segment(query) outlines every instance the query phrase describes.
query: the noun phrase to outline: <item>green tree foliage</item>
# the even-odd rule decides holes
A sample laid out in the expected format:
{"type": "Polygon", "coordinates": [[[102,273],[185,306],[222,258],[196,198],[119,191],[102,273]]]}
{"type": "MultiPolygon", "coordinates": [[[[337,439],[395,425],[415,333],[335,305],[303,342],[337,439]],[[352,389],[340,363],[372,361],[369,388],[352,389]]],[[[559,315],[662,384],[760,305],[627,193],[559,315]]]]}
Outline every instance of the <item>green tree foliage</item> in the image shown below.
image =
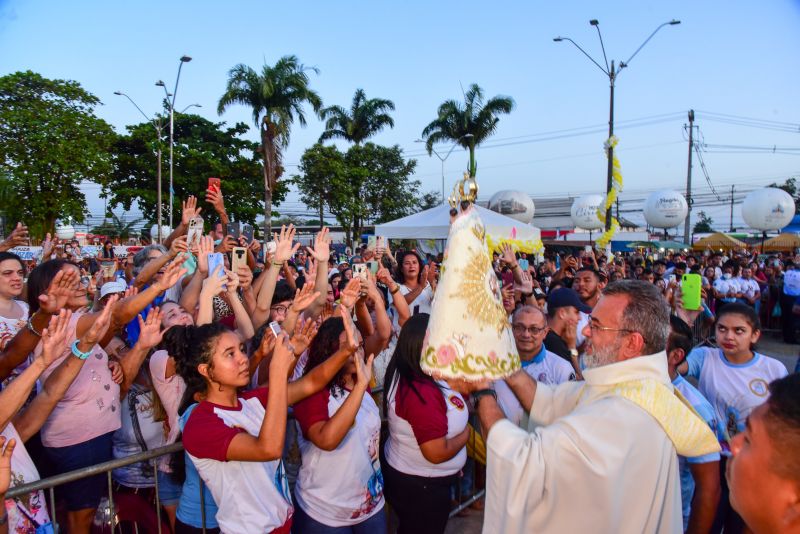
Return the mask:
{"type": "Polygon", "coordinates": [[[274,66],[264,65],[260,73],[243,64],[236,65],[229,71],[226,89],[218,104],[218,113],[222,114],[230,105],[239,104],[251,108],[253,121],[259,129],[261,141],[260,150],[263,161],[263,173],[265,221],[265,234],[270,235],[271,218],[273,198],[278,191],[279,180],[283,174],[282,153],[289,143],[291,128],[296,119],[301,126],[307,125],[304,108],[304,104],[310,104],[316,113],[322,106],[321,98],[309,86],[308,70],[318,71],[314,68],[309,68],[300,63],[295,55],[281,57],[274,66]]]}
{"type": "Polygon", "coordinates": [[[800,196],[798,193],[798,186],[796,177],[792,177],[787,179],[783,184],[779,185],[775,183],[770,184],[768,187],[772,187],[781,189],[785,191],[791,195],[794,200],[796,208],[795,213],[800,215],[800,196]]]}
{"type": "Polygon", "coordinates": [[[83,222],[87,213],[86,200],[79,188],[82,179],[100,183],[108,179],[112,169],[109,149],[115,138],[114,130],[103,120],[95,116],[94,109],[101,101],[74,81],[56,79],[51,80],[28,70],[0,77],[0,171],[9,177],[11,197],[22,200],[6,207],[9,220],[26,222],[35,237],[43,237],[47,231],[54,231],[56,220],[69,217],[78,222],[83,222]]]}
{"type": "Polygon", "coordinates": [[[380,131],[386,126],[393,128],[395,123],[387,111],[393,111],[395,107],[392,101],[384,99],[367,99],[363,89],[357,89],[349,111],[340,106],[333,106],[325,108],[320,111],[320,117],[325,121],[325,130],[320,137],[319,142],[331,139],[340,138],[359,145],[380,131]]]}
{"type": "Polygon", "coordinates": [[[441,193],[436,191],[430,191],[423,194],[418,198],[417,202],[417,206],[420,211],[427,210],[439,206],[442,202],[441,193]]]}
{"type": "MultiPolygon", "coordinates": [[[[227,128],[224,122],[215,123],[197,115],[189,114],[176,114],[174,126],[173,177],[174,189],[173,224],[180,222],[181,201],[191,195],[204,199],[209,177],[220,177],[228,214],[234,220],[255,224],[256,217],[262,212],[261,185],[262,170],[257,144],[242,137],[249,129],[243,122],[227,128]]],[[[110,206],[121,204],[127,212],[136,200],[146,219],[152,224],[157,220],[157,151],[158,141],[156,131],[150,122],[127,126],[129,134],[119,138],[114,148],[115,173],[113,182],[106,184],[110,206]]],[[[168,159],[162,155],[162,217],[167,220],[169,198],[168,159]]],[[[206,226],[218,222],[218,217],[210,205],[201,202],[206,226]]],[[[274,191],[274,200],[277,205],[285,196],[287,187],[283,186],[274,191]]],[[[167,154],[168,134],[164,131],[165,139],[161,140],[162,151],[167,154]]]]}
{"type": "Polygon", "coordinates": [[[416,160],[405,160],[399,146],[387,147],[367,143],[362,146],[353,146],[344,154],[334,146],[327,147],[318,144],[307,150],[302,159],[300,169],[302,174],[296,175],[293,180],[299,190],[304,202],[318,210],[327,208],[335,217],[344,230],[349,244],[353,238],[359,236],[364,225],[369,222],[377,224],[410,214],[417,207],[419,182],[410,179],[416,165],[416,160]]]}
{"type": "Polygon", "coordinates": [[[714,231],[712,227],[713,219],[707,215],[703,210],[698,213],[699,219],[696,223],[693,228],[693,233],[710,233],[714,231]]]}
{"type": "Polygon", "coordinates": [[[465,93],[463,104],[454,100],[447,100],[439,106],[437,118],[427,125],[421,135],[426,141],[426,148],[429,155],[433,152],[433,144],[445,142],[457,143],[464,148],[469,150],[470,161],[468,170],[471,176],[475,177],[477,168],[475,157],[475,148],[495,133],[499,119],[498,115],[510,113],[514,108],[514,100],[507,96],[496,96],[484,102],[483,90],[476,84],[472,84],[465,93]]]}

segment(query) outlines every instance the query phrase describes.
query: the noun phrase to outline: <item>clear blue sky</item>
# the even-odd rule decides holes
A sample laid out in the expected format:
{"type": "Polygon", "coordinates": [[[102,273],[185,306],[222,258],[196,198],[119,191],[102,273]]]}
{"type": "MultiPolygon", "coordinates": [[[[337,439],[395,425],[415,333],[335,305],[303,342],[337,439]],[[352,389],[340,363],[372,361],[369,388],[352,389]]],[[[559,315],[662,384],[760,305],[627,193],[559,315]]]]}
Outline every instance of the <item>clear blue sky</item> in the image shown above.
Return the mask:
{"type": "MultiPolygon", "coordinates": [[[[557,35],[569,36],[602,62],[598,38],[588,19],[599,18],[609,59],[625,60],[658,24],[677,17],[683,24],[663,28],[621,74],[617,84],[616,117],[619,122],[674,113],[658,124],[618,130],[620,157],[627,195],[631,197],[660,186],[684,188],[687,147],[682,126],[688,109],[800,124],[799,94],[800,4],[797,0],[742,1],[604,2],[352,2],[209,2],[119,2],[0,0],[0,74],[29,69],[49,77],[75,79],[104,102],[97,112],[119,130],[142,117],[125,99],[112,95],[115,90],[127,91],[148,114],[157,111],[163,91],[152,84],[159,78],[173,85],[181,54],[194,57],[182,72],[176,108],[200,102],[200,113],[209,119],[252,122],[249,111],[235,107],[219,118],[215,110],[230,67],[241,62],[257,68],[286,54],[296,54],[302,62],[321,69],[311,82],[326,104],[348,105],[356,88],[363,87],[370,97],[388,98],[396,102],[395,127],[376,136],[374,142],[399,145],[419,160],[417,175],[425,190],[440,190],[440,160],[422,154],[421,145],[414,142],[444,99],[461,97],[461,84],[479,83],[489,96],[502,93],[516,99],[516,111],[502,119],[493,144],[506,145],[478,151],[478,174],[482,199],[501,189],[518,189],[540,197],[603,191],[605,182],[604,133],[511,144],[536,139],[535,134],[605,124],[608,113],[608,79],[570,44],[551,41],[557,35]]],[[[712,181],[721,191],[735,183],[749,188],[800,174],[799,155],[707,152],[704,158],[712,181]]],[[[707,144],[800,147],[800,131],[784,132],[713,122],[698,111],[698,122],[707,144]]],[[[313,118],[306,129],[295,127],[285,162],[297,163],[302,152],[318,138],[323,126],[313,118]]],[[[466,165],[466,154],[457,149],[446,163],[448,191],[466,165]]],[[[726,208],[707,208],[719,223],[726,218],[726,208]]],[[[709,191],[699,167],[695,166],[695,183],[709,191]]],[[[293,194],[283,209],[296,210],[302,208],[293,194]]],[[[99,215],[103,206],[93,199],[89,207],[99,215]]]]}

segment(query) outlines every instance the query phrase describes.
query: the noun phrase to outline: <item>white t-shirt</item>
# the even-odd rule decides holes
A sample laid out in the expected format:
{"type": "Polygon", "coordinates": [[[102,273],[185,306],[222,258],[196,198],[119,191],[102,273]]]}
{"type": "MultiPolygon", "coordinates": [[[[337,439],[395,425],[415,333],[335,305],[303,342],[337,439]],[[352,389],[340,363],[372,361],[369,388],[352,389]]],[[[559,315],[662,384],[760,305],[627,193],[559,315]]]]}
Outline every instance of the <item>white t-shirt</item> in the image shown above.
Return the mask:
{"type": "Polygon", "coordinates": [[[381,420],[378,407],[369,393],[364,394],[353,425],[337,448],[331,451],[321,450],[306,438],[307,432],[315,423],[327,421],[333,417],[350,395],[349,391],[334,387],[322,391],[294,405],[294,413],[302,432],[297,438],[302,456],[302,464],[295,488],[295,496],[300,507],[314,520],[332,527],[344,527],[361,523],[380,511],[384,506],[383,481],[379,459],[379,447],[381,420]]]}
{"type": "Polygon", "coordinates": [[[783,288],[784,294],[795,297],[800,296],[800,270],[796,269],[791,269],[784,272],[783,279],[784,283],[783,288]]]}
{"type": "Polygon", "coordinates": [[[203,401],[194,409],[184,428],[183,439],[185,449],[203,481],[208,487],[219,508],[216,518],[222,531],[226,533],[266,533],[284,526],[294,512],[289,487],[281,459],[265,462],[227,461],[227,450],[234,437],[243,431],[258,437],[266,411],[268,388],[259,388],[239,395],[239,407],[230,408],[203,401]]]}
{"type": "Polygon", "coordinates": [[[760,287],[757,281],[753,279],[745,279],[739,276],[736,280],[737,283],[743,296],[747,298],[753,298],[756,294],[760,292],[760,287]]]}
{"type": "Polygon", "coordinates": [[[713,287],[719,295],[720,299],[726,302],[734,302],[737,298],[734,296],[728,296],[729,294],[733,294],[741,292],[737,279],[732,278],[728,279],[722,278],[714,280],[713,287]]]}
{"type": "MultiPolygon", "coordinates": [[[[541,350],[530,362],[522,362],[524,371],[540,383],[556,385],[576,378],[573,367],[558,355],[548,352],[543,344],[541,350]]],[[[528,428],[528,410],[524,409],[509,386],[502,380],[498,380],[493,383],[497,395],[499,404],[508,419],[523,428],[528,428]]]]}
{"type": "Polygon", "coordinates": [[[439,382],[439,387],[428,381],[414,381],[417,394],[407,383],[396,378],[389,388],[387,397],[389,434],[385,449],[386,461],[396,470],[406,474],[427,477],[442,477],[452,475],[460,471],[465,464],[467,455],[465,446],[449,460],[438,464],[430,463],[422,454],[420,445],[428,441],[444,437],[453,438],[466,428],[468,421],[468,410],[463,398],[460,394],[452,390],[443,382],[439,382]]]}
{"type": "MultiPolygon", "coordinates": [[[[415,299],[409,305],[409,309],[412,316],[418,313],[430,313],[434,293],[430,285],[425,281],[425,287],[415,299]]],[[[401,294],[404,296],[413,291],[403,284],[399,284],[401,294]]]]}
{"type": "MultiPolygon", "coordinates": [[[[769,393],[769,383],[788,374],[786,367],[777,360],[755,352],[752,360],[744,364],[735,364],[728,361],[719,348],[697,347],[690,352],[686,359],[689,369],[687,374],[698,379],[698,389],[714,408],[717,417],[726,430],[729,440],[745,429],[746,418],[753,410],[767,400],[769,393]]],[[[729,454],[729,441],[722,452],[729,454]]]]}
{"type": "MultiPolygon", "coordinates": [[[[4,349],[5,347],[18,332],[25,327],[29,316],[29,307],[26,302],[19,300],[12,301],[19,307],[21,315],[19,318],[12,318],[0,316],[0,350],[4,349]]],[[[31,361],[30,354],[22,363],[12,370],[10,374],[6,379],[2,381],[2,386],[0,389],[4,389],[8,384],[22,373],[30,365],[31,361]]],[[[36,393],[36,388],[34,388],[31,393],[25,405],[29,404],[32,400],[36,393]]]]}
{"type": "MultiPolygon", "coordinates": [[[[134,383],[121,402],[120,408],[121,414],[121,427],[112,435],[112,452],[115,459],[123,458],[149,450],[164,446],[164,433],[162,423],[154,421],[153,404],[153,392],[138,384],[134,383]]],[[[113,470],[112,475],[115,480],[121,484],[130,488],[148,488],[154,486],[154,476],[153,465],[156,460],[150,460],[133,464],[113,470]]]]}
{"type": "MultiPolygon", "coordinates": [[[[34,522],[43,525],[50,522],[44,492],[40,490],[15,499],[6,499],[5,505],[8,515],[8,532],[29,533],[35,532],[36,528],[34,522]]],[[[40,480],[38,470],[29,455],[13,424],[9,423],[0,434],[8,440],[13,439],[17,441],[11,460],[11,488],[40,480]]]]}

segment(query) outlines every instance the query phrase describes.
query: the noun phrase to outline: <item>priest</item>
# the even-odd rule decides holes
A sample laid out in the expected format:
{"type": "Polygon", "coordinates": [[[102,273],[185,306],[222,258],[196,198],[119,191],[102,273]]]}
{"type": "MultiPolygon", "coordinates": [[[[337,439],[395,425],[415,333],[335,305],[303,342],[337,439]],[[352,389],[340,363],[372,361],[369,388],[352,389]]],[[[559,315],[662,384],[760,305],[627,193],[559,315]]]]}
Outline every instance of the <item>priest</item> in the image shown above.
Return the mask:
{"type": "Polygon", "coordinates": [[[583,363],[585,382],[569,382],[554,386],[539,384],[526,372],[517,372],[505,380],[530,415],[528,428],[523,430],[505,418],[489,381],[452,381],[462,392],[471,392],[487,442],[487,497],[483,533],[573,532],[624,533],[679,533],[683,531],[680,483],[677,454],[693,458],[719,450],[719,445],[710,429],[671,385],[664,351],[670,326],[667,303],[655,287],[643,282],[623,280],[607,286],[583,332],[588,341],[583,363]]]}

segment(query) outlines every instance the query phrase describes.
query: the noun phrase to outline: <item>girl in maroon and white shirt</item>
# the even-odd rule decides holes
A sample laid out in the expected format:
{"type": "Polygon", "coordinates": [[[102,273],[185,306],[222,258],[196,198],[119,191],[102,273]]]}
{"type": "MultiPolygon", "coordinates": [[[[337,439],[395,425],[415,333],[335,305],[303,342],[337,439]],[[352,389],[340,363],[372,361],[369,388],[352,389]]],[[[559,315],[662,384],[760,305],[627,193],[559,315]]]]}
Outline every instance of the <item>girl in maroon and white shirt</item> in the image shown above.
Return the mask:
{"type": "MultiPolygon", "coordinates": [[[[359,348],[352,358],[323,390],[299,403],[293,409],[302,434],[298,439],[303,461],[295,489],[295,495],[299,507],[296,511],[294,526],[296,532],[341,532],[381,534],[386,532],[386,519],[383,510],[383,482],[379,459],[379,447],[381,420],[379,409],[370,395],[366,394],[371,377],[372,355],[365,363],[363,349],[359,348]]],[[[347,342],[343,319],[336,317],[325,321],[310,346],[305,373],[309,373],[347,342]]]]}
{"type": "Polygon", "coordinates": [[[429,315],[422,313],[411,317],[402,328],[394,355],[388,366],[385,383],[386,395],[384,402],[389,425],[389,438],[385,447],[384,473],[387,499],[399,517],[398,533],[432,534],[443,533],[449,516],[450,488],[466,461],[466,445],[469,434],[467,405],[460,394],[452,390],[443,382],[437,382],[421,371],[420,364],[421,352],[429,315]]]}
{"type": "Polygon", "coordinates": [[[183,441],[186,451],[219,507],[216,518],[222,532],[231,534],[245,532],[290,532],[293,509],[288,484],[281,459],[283,448],[288,406],[322,390],[356,349],[352,328],[348,325],[347,344],[333,357],[299,380],[287,384],[287,377],[295,364],[294,349],[285,333],[281,333],[270,360],[268,386],[243,393],[238,392],[250,382],[248,359],[239,336],[216,323],[194,328],[189,361],[176,361],[177,370],[187,386],[181,408],[186,409],[196,397],[203,398],[190,415],[183,432],[183,441]]]}

